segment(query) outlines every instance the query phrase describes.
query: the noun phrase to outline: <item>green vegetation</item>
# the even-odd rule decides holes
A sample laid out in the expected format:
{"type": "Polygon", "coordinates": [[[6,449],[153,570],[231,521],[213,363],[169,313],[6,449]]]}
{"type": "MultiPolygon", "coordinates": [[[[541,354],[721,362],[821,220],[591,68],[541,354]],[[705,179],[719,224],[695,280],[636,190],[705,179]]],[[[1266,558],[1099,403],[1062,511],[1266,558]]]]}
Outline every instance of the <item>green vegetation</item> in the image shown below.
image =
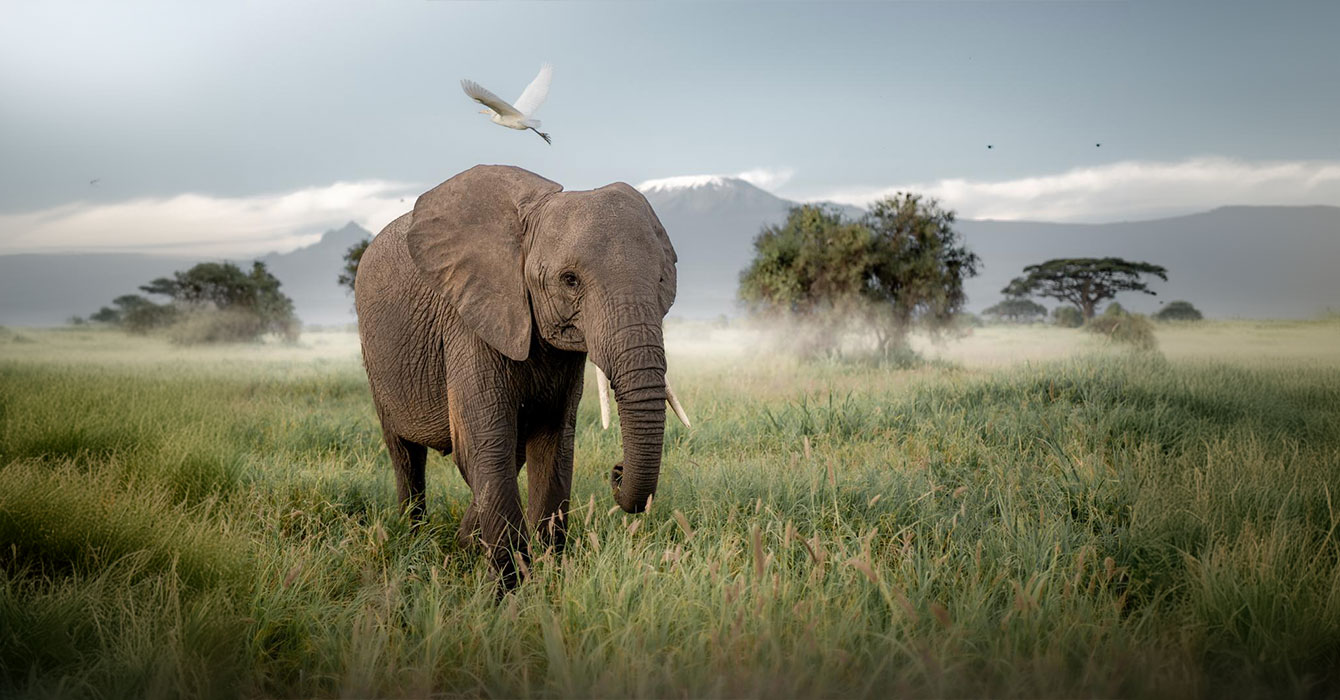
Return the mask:
{"type": "Polygon", "coordinates": [[[755,258],[741,275],[739,295],[758,316],[798,323],[812,330],[805,345],[821,351],[839,347],[844,332],[873,333],[877,352],[882,355],[902,353],[914,324],[928,331],[951,328],[966,299],[962,287],[963,281],[976,274],[980,260],[966,247],[953,227],[955,214],[940,207],[937,201],[906,192],[875,202],[859,221],[846,220],[839,212],[812,204],[793,208],[783,224],[765,227],[754,240],[755,258]]]}
{"type": "Polygon", "coordinates": [[[1079,309],[1086,320],[1094,317],[1097,305],[1124,292],[1140,292],[1153,295],[1142,278],[1149,275],[1167,281],[1166,268],[1145,262],[1134,262],[1118,258],[1095,258],[1052,259],[1036,265],[1025,266],[1023,277],[1016,278],[1001,291],[1003,295],[1015,297],[1039,296],[1053,298],[1072,305],[1079,309]]]}
{"type": "Polygon", "coordinates": [[[1076,307],[1069,305],[1062,305],[1054,308],[1051,315],[1053,324],[1065,328],[1078,328],[1084,324],[1084,318],[1082,312],[1076,307]]]}
{"type": "Polygon", "coordinates": [[[344,265],[338,277],[339,285],[346,287],[350,293],[354,292],[358,265],[364,253],[371,242],[371,237],[354,244],[348,248],[343,256],[344,265]]]}
{"type": "Polygon", "coordinates": [[[1047,310],[1044,306],[1026,298],[1018,297],[1011,297],[1003,300],[983,311],[984,315],[993,317],[997,320],[1012,323],[1028,323],[1046,317],[1047,310]]]}
{"type": "Polygon", "coordinates": [[[1179,300],[1170,302],[1153,315],[1154,319],[1160,321],[1199,321],[1203,319],[1203,314],[1188,301],[1179,300]]]}
{"type": "Polygon", "coordinates": [[[268,333],[280,334],[291,341],[297,337],[299,326],[291,300],[280,291],[281,284],[260,261],[255,261],[249,274],[231,263],[200,263],[185,271],[178,271],[170,278],[158,278],[139,288],[149,294],[169,297],[170,302],[159,304],[138,295],[123,295],[113,301],[114,307],[103,307],[90,317],[95,321],[121,326],[134,333],[143,334],[162,329],[169,329],[168,337],[177,344],[253,341],[268,333]]]}
{"type": "Polygon", "coordinates": [[[1110,342],[1125,345],[1141,351],[1153,351],[1158,347],[1154,328],[1146,316],[1127,312],[1118,303],[1114,302],[1107,306],[1103,313],[1088,320],[1083,327],[1086,331],[1103,336],[1110,342]]]}
{"type": "MultiPolygon", "coordinates": [[[[188,352],[160,340],[97,330],[2,331],[0,364],[0,696],[596,696],[780,697],[813,696],[1330,696],[1340,688],[1340,323],[1169,325],[1162,355],[1091,350],[1066,358],[983,370],[973,360],[900,371],[725,352],[727,329],[670,327],[671,369],[696,427],[668,424],[663,486],[647,516],[613,513],[605,473],[618,455],[617,431],[601,432],[593,400],[579,411],[571,546],[565,557],[538,556],[529,582],[498,605],[485,558],[453,542],[469,493],[447,458],[429,460],[429,525],[413,535],[396,512],[393,482],[352,336],[314,333],[303,346],[260,346],[188,352]],[[676,345],[676,334],[716,346],[711,355],[676,345]],[[1241,354],[1195,360],[1202,348],[1241,354]]],[[[975,330],[986,352],[1021,343],[1051,353],[1055,338],[1083,344],[1097,339],[1062,329],[1000,327],[975,330]]]]}

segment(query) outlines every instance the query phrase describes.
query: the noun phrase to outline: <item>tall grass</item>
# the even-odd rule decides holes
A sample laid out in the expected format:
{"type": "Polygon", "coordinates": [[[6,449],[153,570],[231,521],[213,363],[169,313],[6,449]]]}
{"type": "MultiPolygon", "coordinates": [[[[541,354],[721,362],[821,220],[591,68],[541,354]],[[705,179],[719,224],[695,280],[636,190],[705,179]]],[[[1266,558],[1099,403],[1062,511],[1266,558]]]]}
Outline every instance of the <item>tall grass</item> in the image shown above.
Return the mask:
{"type": "Polygon", "coordinates": [[[239,366],[175,355],[152,364],[47,361],[36,351],[0,362],[0,695],[539,696],[936,696],[1321,695],[1340,693],[1340,369],[1326,365],[1242,366],[1135,355],[1096,355],[983,372],[933,365],[910,372],[859,366],[672,358],[677,388],[695,419],[695,428],[668,427],[665,469],[654,506],[644,517],[612,512],[605,475],[619,454],[617,431],[602,432],[591,401],[579,413],[570,547],[565,554],[539,553],[527,584],[498,604],[484,557],[453,540],[469,495],[448,459],[429,458],[429,525],[413,534],[396,511],[392,478],[356,356],[310,363],[292,356],[239,366]]]}

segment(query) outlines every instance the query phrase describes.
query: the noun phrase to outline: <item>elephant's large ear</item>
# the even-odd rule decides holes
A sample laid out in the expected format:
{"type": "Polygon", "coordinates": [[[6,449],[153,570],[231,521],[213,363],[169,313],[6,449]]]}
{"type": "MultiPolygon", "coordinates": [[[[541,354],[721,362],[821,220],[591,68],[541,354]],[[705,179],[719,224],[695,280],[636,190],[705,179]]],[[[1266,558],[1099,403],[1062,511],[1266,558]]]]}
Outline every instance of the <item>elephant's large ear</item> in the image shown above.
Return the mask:
{"type": "Polygon", "coordinates": [[[563,189],[560,185],[517,167],[480,165],[457,175],[417,198],[413,213],[413,222],[406,236],[410,255],[421,273],[437,288],[465,322],[485,343],[518,362],[528,357],[532,321],[527,293],[523,279],[523,223],[531,209],[547,196],[563,189]]]}
{"type": "Polygon", "coordinates": [[[649,225],[662,249],[662,264],[660,274],[659,300],[662,314],[667,313],[677,294],[677,275],[676,270],[677,256],[667,233],[653,209],[642,193],[627,183],[617,182],[607,186],[625,193],[640,203],[644,209],[649,225]]]}

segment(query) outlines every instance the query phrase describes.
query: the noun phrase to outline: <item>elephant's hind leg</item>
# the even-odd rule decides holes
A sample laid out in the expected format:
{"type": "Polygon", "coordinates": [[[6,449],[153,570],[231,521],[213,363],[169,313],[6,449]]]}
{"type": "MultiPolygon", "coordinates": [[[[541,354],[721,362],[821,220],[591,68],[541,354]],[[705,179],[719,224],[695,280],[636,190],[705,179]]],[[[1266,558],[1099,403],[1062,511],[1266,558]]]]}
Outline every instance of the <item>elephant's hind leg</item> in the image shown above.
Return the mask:
{"type": "Polygon", "coordinates": [[[425,470],[427,447],[386,432],[384,437],[394,467],[400,511],[409,515],[412,526],[416,527],[424,521],[426,508],[425,501],[426,484],[425,470]]]}

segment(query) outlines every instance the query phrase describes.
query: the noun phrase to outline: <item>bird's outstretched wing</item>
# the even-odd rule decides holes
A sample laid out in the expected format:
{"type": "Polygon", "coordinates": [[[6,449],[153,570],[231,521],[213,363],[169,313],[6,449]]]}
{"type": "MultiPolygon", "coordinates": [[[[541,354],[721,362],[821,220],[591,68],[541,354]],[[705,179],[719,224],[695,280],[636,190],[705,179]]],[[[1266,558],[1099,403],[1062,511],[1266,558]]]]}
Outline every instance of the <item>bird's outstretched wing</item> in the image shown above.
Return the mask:
{"type": "Polygon", "coordinates": [[[547,97],[553,73],[552,65],[545,63],[537,75],[514,103],[514,108],[527,116],[533,116],[543,103],[547,97]]]}
{"type": "Polygon", "coordinates": [[[501,116],[509,116],[520,117],[524,116],[521,112],[491,92],[471,80],[463,79],[461,85],[465,93],[476,101],[488,107],[501,116]]]}

